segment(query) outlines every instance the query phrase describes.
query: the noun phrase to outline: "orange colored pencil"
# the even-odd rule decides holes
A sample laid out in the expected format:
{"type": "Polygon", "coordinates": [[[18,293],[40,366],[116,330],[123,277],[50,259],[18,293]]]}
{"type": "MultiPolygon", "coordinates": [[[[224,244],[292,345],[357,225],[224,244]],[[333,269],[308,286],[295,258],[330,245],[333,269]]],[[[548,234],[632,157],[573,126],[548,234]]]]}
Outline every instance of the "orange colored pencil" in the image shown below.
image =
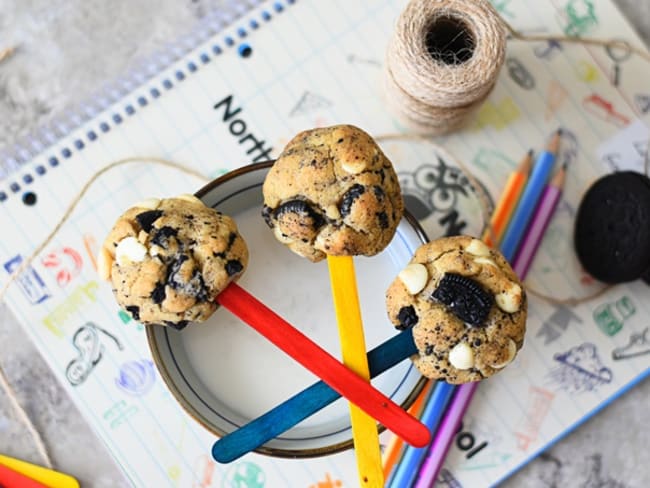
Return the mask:
{"type": "Polygon", "coordinates": [[[483,236],[483,241],[490,246],[494,247],[498,245],[508,225],[510,219],[525,186],[531,169],[533,152],[530,149],[514,172],[510,174],[500,199],[495,209],[490,222],[492,229],[498,242],[493,242],[489,227],[485,232],[483,236]]]}
{"type": "MultiPolygon", "coordinates": [[[[393,435],[390,440],[383,454],[383,470],[385,479],[388,479],[393,467],[398,463],[404,442],[399,436],[393,435]]],[[[425,402],[433,388],[435,381],[429,380],[420,393],[412,405],[409,407],[408,412],[415,417],[418,418],[422,412],[425,402]]]]}

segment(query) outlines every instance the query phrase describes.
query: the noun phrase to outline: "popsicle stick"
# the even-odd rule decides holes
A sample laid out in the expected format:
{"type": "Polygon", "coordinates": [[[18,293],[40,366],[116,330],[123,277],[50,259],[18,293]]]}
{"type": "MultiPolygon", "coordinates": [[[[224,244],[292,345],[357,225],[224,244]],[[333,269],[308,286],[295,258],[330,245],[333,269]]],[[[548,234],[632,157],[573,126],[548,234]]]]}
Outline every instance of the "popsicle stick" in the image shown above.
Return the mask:
{"type": "Polygon", "coordinates": [[[343,396],[410,444],[419,447],[426,445],[430,439],[430,433],[426,426],[402,409],[389,398],[342,364],[335,358],[235,283],[231,283],[216,299],[220,304],[264,336],[274,344],[318,377],[322,379],[343,396]]]}
{"type": "MultiPolygon", "coordinates": [[[[370,376],[367,358],[364,334],[355,276],[353,256],[328,256],[327,260],[330,276],[330,280],[344,364],[361,377],[369,381],[370,376]]],[[[373,418],[365,414],[358,406],[349,403],[350,415],[360,486],[383,488],[384,483],[378,432],[376,423],[373,418]]]]}
{"type": "Polygon", "coordinates": [[[80,488],[79,482],[76,479],[69,475],[7,456],[0,455],[0,464],[12,470],[30,478],[51,488],[80,488]]]}
{"type": "Polygon", "coordinates": [[[0,486],[3,488],[49,488],[48,486],[32,479],[26,476],[3,465],[0,465],[0,486]]]}
{"type": "MultiPolygon", "coordinates": [[[[341,395],[323,381],[318,381],[266,413],[215,442],[212,449],[213,458],[220,463],[229,463],[258,448],[287,431],[305,419],[337,400],[341,395]]],[[[411,329],[407,329],[376,347],[367,354],[371,378],[375,377],[418,352],[414,343],[411,329]]]]}

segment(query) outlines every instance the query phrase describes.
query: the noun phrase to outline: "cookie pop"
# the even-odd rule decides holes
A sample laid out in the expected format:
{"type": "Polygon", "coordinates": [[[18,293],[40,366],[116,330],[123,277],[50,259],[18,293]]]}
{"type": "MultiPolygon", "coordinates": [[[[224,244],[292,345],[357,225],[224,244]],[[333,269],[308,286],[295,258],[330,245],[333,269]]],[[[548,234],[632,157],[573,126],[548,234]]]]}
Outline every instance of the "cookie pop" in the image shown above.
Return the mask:
{"type": "Polygon", "coordinates": [[[159,324],[180,329],[192,322],[204,321],[216,309],[217,303],[225,307],[343,395],[397,434],[415,445],[425,445],[431,437],[426,427],[304,335],[236,284],[235,280],[243,273],[248,261],[248,253],[245,243],[232,219],[206,206],[196,197],[189,195],[165,200],[150,199],[126,211],[117,221],[103,244],[98,261],[99,274],[104,278],[110,279],[118,302],[133,318],[149,325],[159,324]]]}
{"type": "MultiPolygon", "coordinates": [[[[327,258],[344,363],[366,379],[370,379],[352,256],[359,255],[372,256],[382,251],[392,239],[403,213],[403,201],[397,177],[392,165],[372,138],[359,128],[348,124],[302,131],[289,142],[267,175],[263,187],[264,200],[263,217],[279,241],[285,244],[294,252],[314,262],[327,258]]],[[[350,412],[354,444],[357,454],[357,462],[362,486],[384,486],[377,427],[375,421],[350,404],[350,412]]]]}
{"type": "MultiPolygon", "coordinates": [[[[410,263],[400,272],[387,291],[386,303],[389,317],[400,333],[368,353],[371,376],[376,376],[407,358],[411,358],[425,377],[458,383],[480,380],[501,371],[513,360],[523,343],[527,313],[527,301],[523,286],[501,253],[488,247],[476,238],[464,236],[439,239],[423,245],[418,249],[410,263]]],[[[219,440],[213,447],[213,457],[222,462],[230,462],[276,437],[339,398],[338,394],[322,382],[317,382],[267,413],[219,440]]]]}

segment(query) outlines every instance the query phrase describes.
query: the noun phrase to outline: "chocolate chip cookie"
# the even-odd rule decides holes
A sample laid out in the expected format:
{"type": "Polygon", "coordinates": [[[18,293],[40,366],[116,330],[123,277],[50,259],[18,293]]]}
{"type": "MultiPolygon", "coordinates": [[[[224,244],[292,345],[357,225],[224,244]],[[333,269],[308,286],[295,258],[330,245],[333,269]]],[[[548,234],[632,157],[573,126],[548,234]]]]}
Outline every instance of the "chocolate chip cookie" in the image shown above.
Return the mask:
{"type": "Polygon", "coordinates": [[[458,236],[435,240],[420,247],[411,261],[392,283],[385,294],[389,319],[398,329],[413,328],[414,340],[419,352],[412,360],[423,376],[457,384],[481,380],[498,372],[512,361],[523,344],[526,326],[527,304],[525,290],[505,258],[498,251],[488,248],[482,241],[466,236],[458,236]]]}
{"type": "Polygon", "coordinates": [[[231,218],[205,205],[193,195],[183,195],[176,198],[147,200],[131,208],[119,217],[102,246],[98,261],[98,272],[103,279],[110,279],[119,305],[135,319],[145,324],[160,324],[182,329],[191,321],[205,321],[216,309],[215,297],[232,281],[236,280],[243,272],[248,262],[248,249],[231,218]]]}
{"type": "Polygon", "coordinates": [[[359,128],[348,124],[304,131],[298,134],[287,145],[268,173],[263,186],[264,203],[262,215],[276,237],[294,252],[315,262],[329,255],[376,255],[389,244],[402,217],[404,205],[397,176],[392,165],[372,138],[359,128]]]}

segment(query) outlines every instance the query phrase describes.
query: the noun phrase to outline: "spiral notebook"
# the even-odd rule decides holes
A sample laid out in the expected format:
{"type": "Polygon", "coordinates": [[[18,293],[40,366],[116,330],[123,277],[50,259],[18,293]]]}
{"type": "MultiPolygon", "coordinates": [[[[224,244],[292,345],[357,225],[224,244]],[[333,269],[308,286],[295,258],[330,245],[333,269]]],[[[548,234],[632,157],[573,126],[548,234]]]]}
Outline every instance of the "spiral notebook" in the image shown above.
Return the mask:
{"type": "MultiPolygon", "coordinates": [[[[54,133],[45,130],[5,155],[5,178],[0,184],[0,209],[2,280],[41,242],[78,190],[97,169],[116,159],[135,156],[165,157],[214,177],[244,164],[274,157],[297,131],[317,126],[351,122],[376,136],[403,131],[384,106],[381,78],[386,44],[405,1],[285,1],[268,2],[244,13],[233,10],[229,24],[207,39],[194,38],[192,50],[148,65],[109,94],[87,103],[54,133]]],[[[358,485],[353,452],[308,460],[282,460],[251,454],[231,465],[216,465],[209,456],[213,438],[180,409],[153,368],[142,328],[119,312],[107,285],[99,282],[94,267],[98,245],[126,204],[154,195],[170,196],[199,189],[201,182],[172,169],[138,164],[121,167],[104,175],[87,194],[60,233],[10,289],[7,302],[88,421],[134,485],[163,487],[280,486],[323,488],[358,485]],[[74,339],[82,331],[96,338],[101,355],[90,358],[74,339]],[[80,361],[84,375],[71,379],[65,372],[72,361],[80,361]]],[[[571,243],[572,222],[583,191],[596,177],[616,169],[642,168],[650,118],[650,92],[647,83],[648,64],[624,51],[547,42],[529,43],[508,41],[507,58],[496,88],[467,129],[436,141],[446,148],[444,155],[424,143],[397,139],[381,142],[400,175],[407,205],[433,238],[446,234],[480,232],[475,192],[454,161],[462,159],[495,201],[509,172],[530,147],[542,148],[546,137],[560,125],[564,130],[560,160],[570,163],[564,196],[530,274],[529,286],[555,296],[583,296],[599,288],[576,264],[571,243]]],[[[650,313],[647,284],[638,283],[614,288],[593,301],[574,307],[554,306],[531,297],[527,345],[510,368],[481,384],[439,478],[439,485],[475,487],[497,483],[646,376],[650,370],[650,335],[646,318],[650,313]]],[[[622,38],[643,45],[610,1],[495,2],[502,16],[520,30],[622,38]]]]}

